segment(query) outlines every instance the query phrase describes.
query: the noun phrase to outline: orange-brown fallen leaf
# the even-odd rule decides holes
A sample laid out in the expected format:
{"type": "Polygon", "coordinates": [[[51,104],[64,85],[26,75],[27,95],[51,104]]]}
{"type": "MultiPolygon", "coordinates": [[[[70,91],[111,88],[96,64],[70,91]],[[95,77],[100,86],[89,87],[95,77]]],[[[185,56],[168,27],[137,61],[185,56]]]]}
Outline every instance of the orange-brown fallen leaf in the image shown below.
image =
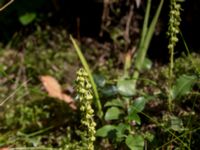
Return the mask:
{"type": "Polygon", "coordinates": [[[71,96],[69,96],[66,94],[62,92],[62,89],[60,85],[56,79],[51,76],[47,75],[43,75],[45,76],[40,76],[40,79],[45,89],[48,93],[49,96],[55,98],[65,101],[73,110],[77,110],[75,109],[77,108],[75,103],[71,96]]]}
{"type": "Polygon", "coordinates": [[[7,147],[3,147],[1,148],[0,149],[1,150],[11,150],[7,147]]]}

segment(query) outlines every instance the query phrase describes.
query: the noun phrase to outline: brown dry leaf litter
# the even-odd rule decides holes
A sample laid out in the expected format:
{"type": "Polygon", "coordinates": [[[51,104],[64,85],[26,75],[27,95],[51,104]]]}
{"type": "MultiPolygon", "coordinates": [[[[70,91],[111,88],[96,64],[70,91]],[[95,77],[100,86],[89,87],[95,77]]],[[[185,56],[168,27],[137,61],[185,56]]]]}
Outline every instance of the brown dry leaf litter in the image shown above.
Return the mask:
{"type": "Polygon", "coordinates": [[[70,108],[72,108],[74,110],[78,109],[77,108],[75,103],[71,96],[68,95],[62,92],[62,89],[60,85],[57,80],[53,77],[48,75],[42,75],[44,76],[40,76],[40,79],[45,89],[48,93],[49,96],[55,98],[65,101],[68,105],[69,103],[70,108]]]}

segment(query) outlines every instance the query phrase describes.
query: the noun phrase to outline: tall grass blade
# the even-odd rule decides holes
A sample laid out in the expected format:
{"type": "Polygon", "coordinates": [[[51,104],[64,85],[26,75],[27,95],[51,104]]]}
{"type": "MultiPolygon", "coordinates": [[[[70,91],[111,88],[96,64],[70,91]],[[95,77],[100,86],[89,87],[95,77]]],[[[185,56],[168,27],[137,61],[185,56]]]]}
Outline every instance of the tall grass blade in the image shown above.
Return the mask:
{"type": "MultiPolygon", "coordinates": [[[[151,5],[151,0],[148,0],[147,3],[147,8],[146,9],[144,21],[142,30],[141,37],[140,45],[142,44],[144,44],[144,42],[148,28],[149,17],[150,13],[151,5]]],[[[142,46],[139,46],[139,48],[140,47],[142,46]]]]}
{"type": "Polygon", "coordinates": [[[161,0],[155,15],[146,34],[145,38],[143,42],[142,44],[141,42],[139,49],[136,59],[135,63],[136,67],[139,70],[137,71],[141,71],[144,60],[146,56],[147,50],[148,48],[153,35],[157,21],[161,11],[164,1],[165,0],[161,0]]]}

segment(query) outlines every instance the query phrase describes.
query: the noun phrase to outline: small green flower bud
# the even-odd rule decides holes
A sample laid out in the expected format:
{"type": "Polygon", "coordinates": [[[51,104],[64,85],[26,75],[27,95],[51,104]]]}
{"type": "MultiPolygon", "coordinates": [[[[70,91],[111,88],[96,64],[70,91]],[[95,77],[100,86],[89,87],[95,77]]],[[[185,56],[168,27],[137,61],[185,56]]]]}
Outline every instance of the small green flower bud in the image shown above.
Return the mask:
{"type": "Polygon", "coordinates": [[[93,98],[93,97],[90,92],[87,92],[86,95],[85,99],[86,98],[88,100],[94,99],[93,98]]]}

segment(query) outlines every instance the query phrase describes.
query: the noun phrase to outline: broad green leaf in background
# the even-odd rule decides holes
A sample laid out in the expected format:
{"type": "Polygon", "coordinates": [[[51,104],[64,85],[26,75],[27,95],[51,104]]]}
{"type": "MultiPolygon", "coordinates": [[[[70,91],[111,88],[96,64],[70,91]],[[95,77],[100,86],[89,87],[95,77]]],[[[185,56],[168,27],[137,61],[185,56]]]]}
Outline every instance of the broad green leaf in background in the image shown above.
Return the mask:
{"type": "Polygon", "coordinates": [[[132,80],[118,80],[117,85],[118,90],[119,94],[121,94],[123,96],[133,96],[135,93],[135,89],[134,82],[136,81],[132,80]]]}
{"type": "Polygon", "coordinates": [[[112,107],[108,109],[105,115],[105,120],[108,120],[106,121],[111,120],[115,120],[120,118],[118,117],[122,114],[122,110],[121,110],[117,107],[112,107]]]}
{"type": "Polygon", "coordinates": [[[192,76],[187,75],[183,75],[181,76],[177,79],[175,84],[172,89],[172,99],[174,99],[179,98],[185,94],[187,94],[191,89],[195,82],[196,78],[196,76],[190,75],[192,76]]]}
{"type": "Polygon", "coordinates": [[[143,97],[138,97],[134,102],[132,105],[132,106],[129,111],[130,112],[136,112],[137,113],[143,111],[144,108],[146,103],[148,100],[147,98],[143,97]]]}
{"type": "Polygon", "coordinates": [[[106,102],[104,106],[107,107],[111,106],[122,107],[123,108],[124,107],[124,103],[119,99],[113,99],[113,100],[106,102]]]}
{"type": "Polygon", "coordinates": [[[19,19],[20,23],[25,26],[33,22],[34,21],[36,17],[36,13],[32,12],[33,13],[26,13],[20,16],[19,19]]]}
{"type": "Polygon", "coordinates": [[[95,82],[98,87],[104,87],[106,83],[106,81],[104,77],[104,76],[98,74],[94,74],[93,77],[95,82]]]}
{"type": "Polygon", "coordinates": [[[125,142],[128,147],[132,150],[143,150],[144,148],[144,138],[140,135],[133,135],[129,134],[127,137],[125,142]]]}
{"type": "Polygon", "coordinates": [[[97,130],[96,135],[96,136],[103,137],[107,137],[109,133],[110,132],[116,130],[116,126],[112,125],[106,125],[102,127],[97,130]]]}
{"type": "Polygon", "coordinates": [[[104,97],[108,97],[115,96],[116,95],[118,91],[117,92],[117,87],[113,85],[106,85],[106,86],[100,89],[100,91],[104,97]]]}

